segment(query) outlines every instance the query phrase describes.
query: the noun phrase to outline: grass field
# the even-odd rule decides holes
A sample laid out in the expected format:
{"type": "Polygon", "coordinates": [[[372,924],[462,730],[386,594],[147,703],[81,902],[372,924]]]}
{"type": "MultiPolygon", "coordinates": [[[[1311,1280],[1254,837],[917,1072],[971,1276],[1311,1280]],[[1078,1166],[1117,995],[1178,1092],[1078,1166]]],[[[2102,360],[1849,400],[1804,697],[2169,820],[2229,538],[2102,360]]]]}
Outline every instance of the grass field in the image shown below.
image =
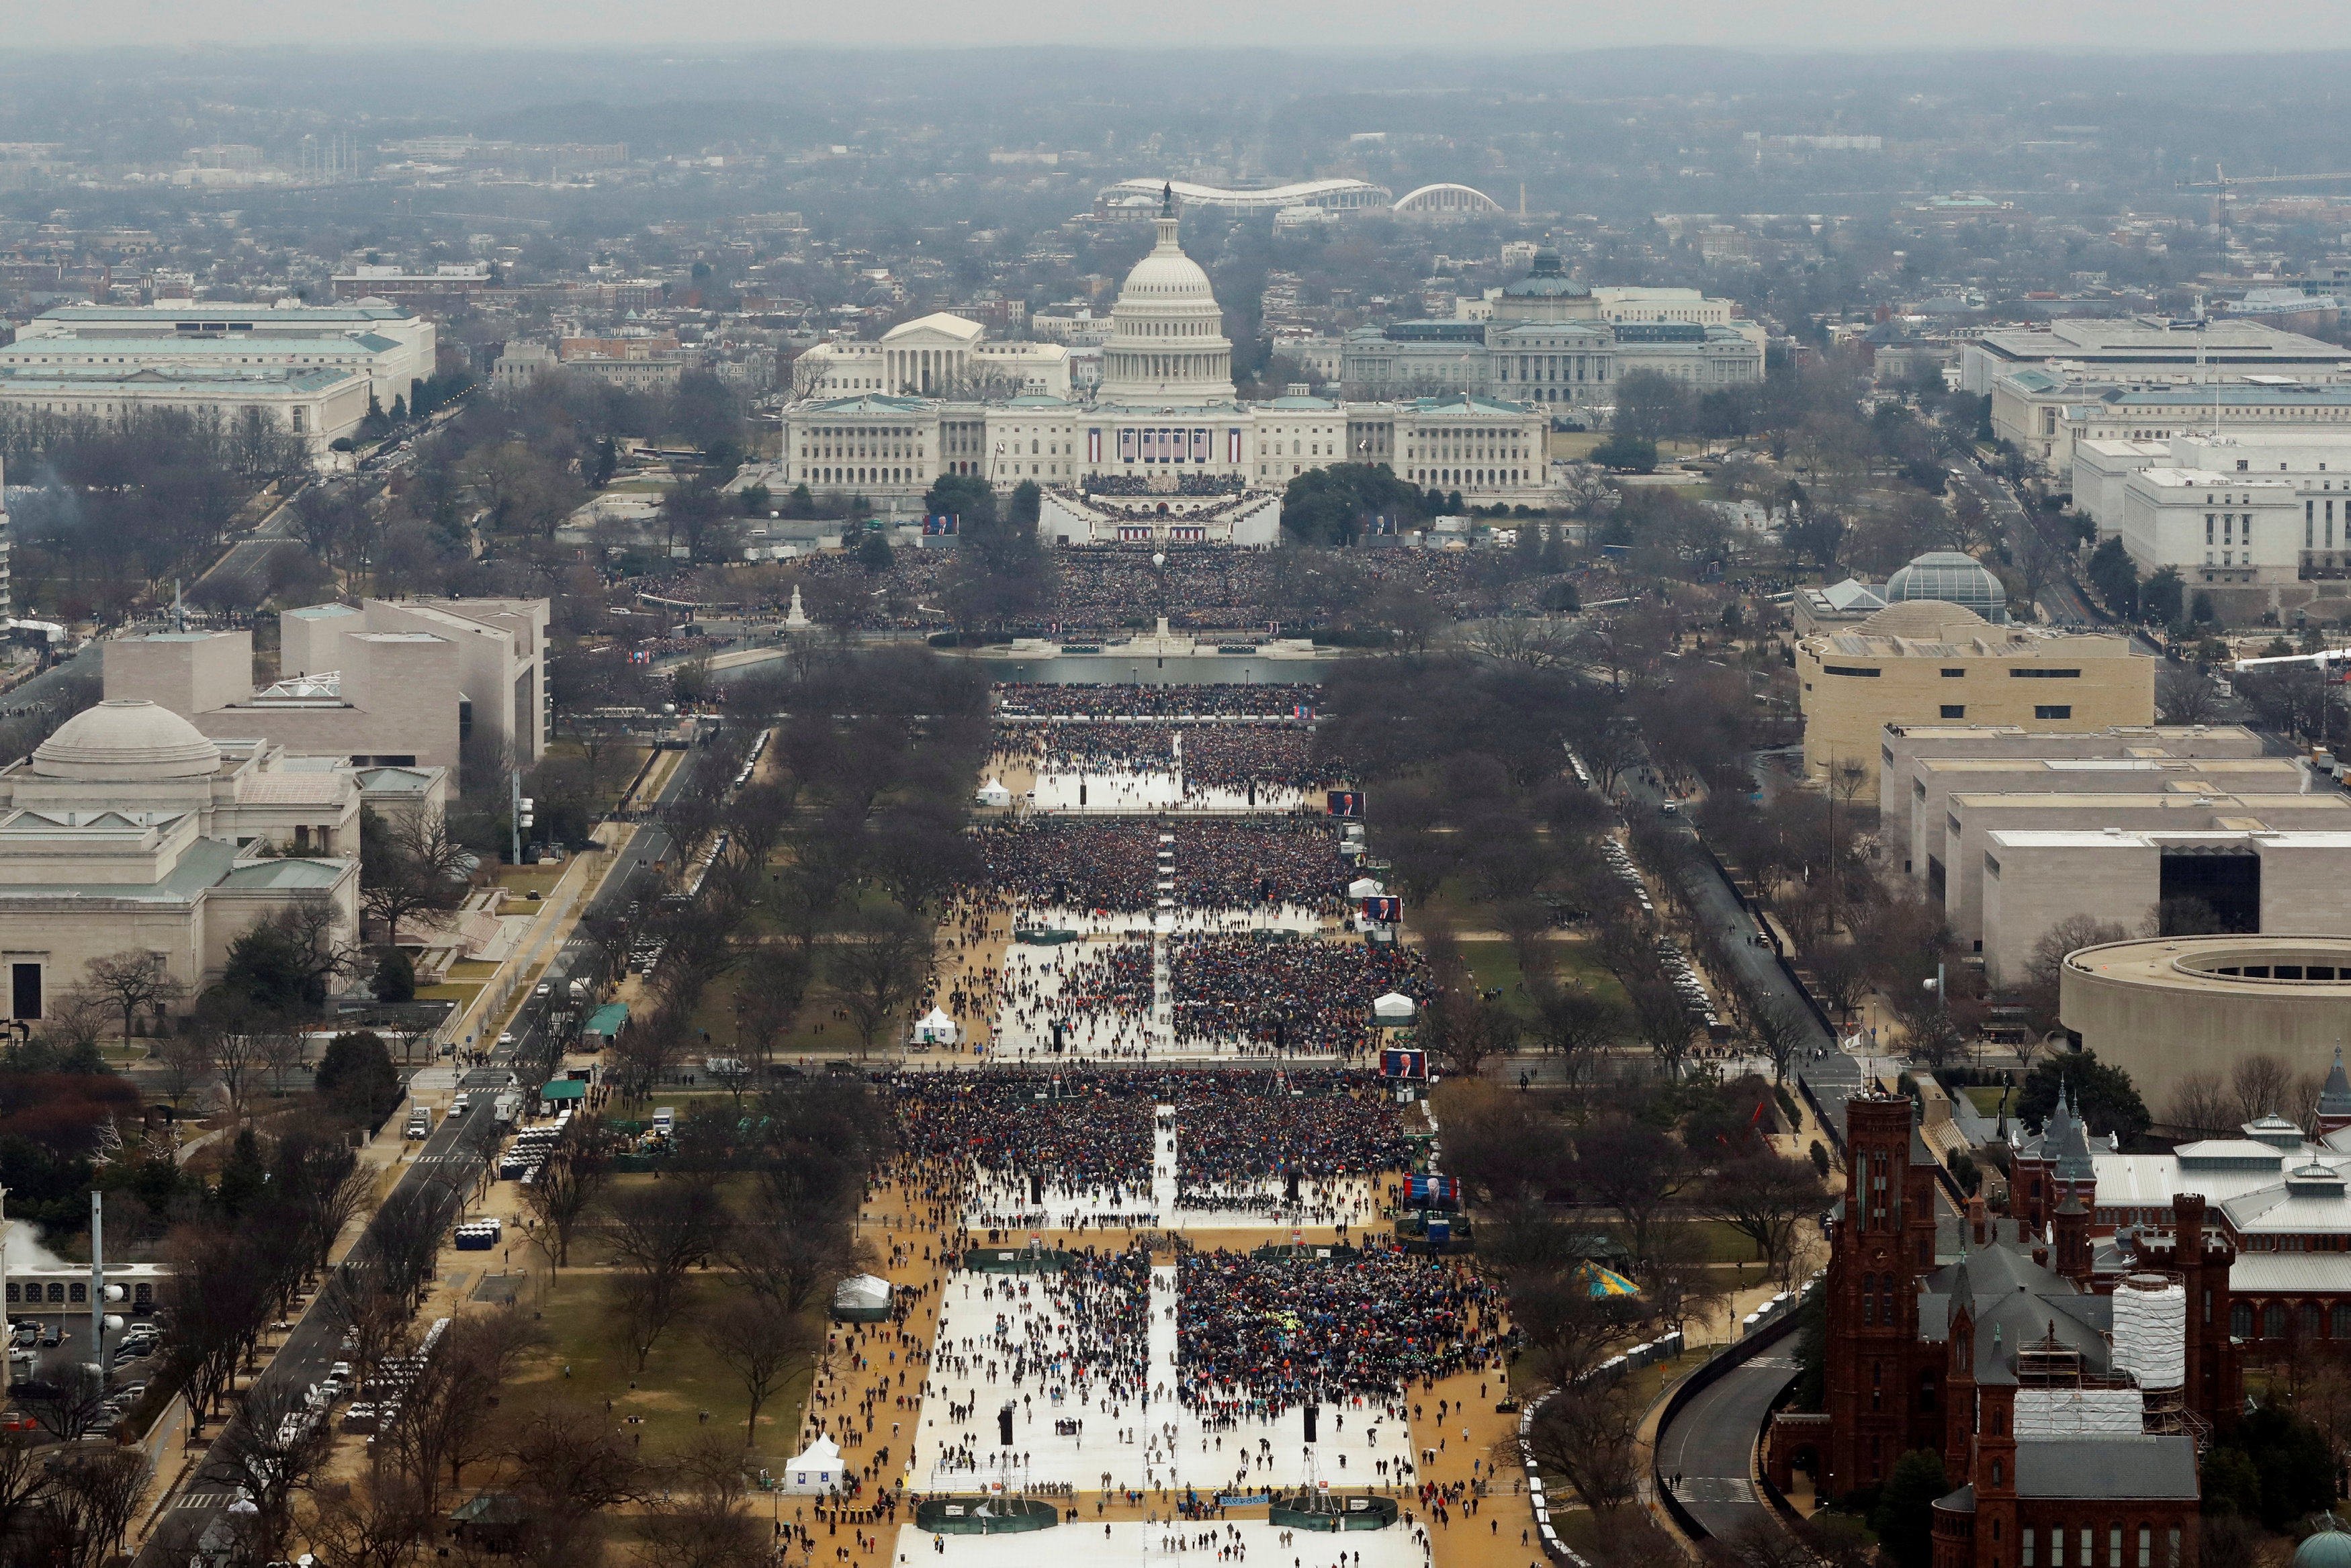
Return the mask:
{"type": "MultiPolygon", "coordinates": [[[[1523,1012],[1528,1005],[1522,992],[1523,975],[1510,943],[1498,940],[1470,940],[1459,944],[1475,982],[1483,990],[1501,989],[1505,1000],[1523,1012]]],[[[1622,1004],[1625,1000],[1621,985],[1598,962],[1586,943],[1569,941],[1550,943],[1562,979],[1583,984],[1598,995],[1622,1004]]]]}
{"type": "MultiPolygon", "coordinates": [[[[719,1277],[701,1276],[689,1281],[687,1312],[658,1340],[641,1374],[611,1326],[616,1320],[612,1274],[576,1270],[560,1274],[538,1308],[548,1345],[516,1379],[513,1397],[525,1402],[555,1397],[610,1407],[614,1419],[628,1424],[647,1459],[668,1458],[714,1428],[742,1432],[748,1402],[739,1384],[711,1352],[696,1320],[717,1302],[726,1286],[719,1277]]],[[[789,1457],[811,1377],[802,1371],[766,1404],[751,1448],[761,1464],[771,1466],[789,1457]]]]}

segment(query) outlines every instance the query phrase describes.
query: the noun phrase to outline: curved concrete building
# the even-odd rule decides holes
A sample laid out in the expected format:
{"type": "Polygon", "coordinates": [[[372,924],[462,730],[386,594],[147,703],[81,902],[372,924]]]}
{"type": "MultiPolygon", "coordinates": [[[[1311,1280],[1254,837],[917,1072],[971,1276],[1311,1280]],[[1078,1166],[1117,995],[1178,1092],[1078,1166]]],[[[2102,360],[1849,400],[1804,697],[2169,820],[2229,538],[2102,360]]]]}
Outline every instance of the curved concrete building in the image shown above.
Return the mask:
{"type": "Polygon", "coordinates": [[[2181,1078],[2192,1073],[2214,1074],[2225,1083],[2238,1060],[2261,1053],[2278,1056],[2300,1072],[2323,1075],[2351,1023],[2351,936],[2264,934],[2144,939],[2085,948],[2068,956],[2060,976],[2060,1020],[2099,1060],[2127,1070],[2151,1111],[2158,1114],[2181,1078]]]}

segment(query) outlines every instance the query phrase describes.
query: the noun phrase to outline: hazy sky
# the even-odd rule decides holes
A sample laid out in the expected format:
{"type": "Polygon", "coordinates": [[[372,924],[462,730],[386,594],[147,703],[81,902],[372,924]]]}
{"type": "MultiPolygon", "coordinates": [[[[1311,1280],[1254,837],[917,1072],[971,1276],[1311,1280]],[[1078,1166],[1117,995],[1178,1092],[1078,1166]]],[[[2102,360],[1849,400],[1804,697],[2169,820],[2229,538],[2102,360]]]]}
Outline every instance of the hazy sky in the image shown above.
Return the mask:
{"type": "Polygon", "coordinates": [[[2339,0],[1986,0],[1930,4],[1918,0],[879,0],[820,5],[803,0],[390,0],[324,8],[308,0],[0,0],[9,47],[286,44],[324,49],[352,42],[722,47],[729,42],[938,46],[1045,43],[1155,47],[1270,45],[1293,48],[1529,50],[1667,44],[1802,50],[1938,47],[2093,49],[2167,53],[2351,47],[2351,6],[2339,0]]]}

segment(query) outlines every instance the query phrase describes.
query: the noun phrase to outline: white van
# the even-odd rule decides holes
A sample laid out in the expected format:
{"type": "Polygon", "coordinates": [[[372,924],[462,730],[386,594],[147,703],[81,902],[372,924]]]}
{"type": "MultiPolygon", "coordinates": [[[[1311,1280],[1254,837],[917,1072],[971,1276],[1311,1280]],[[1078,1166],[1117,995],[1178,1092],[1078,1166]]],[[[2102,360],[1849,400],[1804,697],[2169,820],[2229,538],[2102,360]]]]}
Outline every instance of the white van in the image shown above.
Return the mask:
{"type": "Polygon", "coordinates": [[[418,1106],[412,1108],[407,1118],[404,1135],[406,1138],[413,1140],[429,1137],[433,1127],[433,1115],[428,1107],[418,1106]]]}
{"type": "Polygon", "coordinates": [[[673,1107],[656,1107],[653,1113],[651,1126],[653,1132],[665,1137],[673,1134],[674,1126],[674,1111],[673,1107]]]}

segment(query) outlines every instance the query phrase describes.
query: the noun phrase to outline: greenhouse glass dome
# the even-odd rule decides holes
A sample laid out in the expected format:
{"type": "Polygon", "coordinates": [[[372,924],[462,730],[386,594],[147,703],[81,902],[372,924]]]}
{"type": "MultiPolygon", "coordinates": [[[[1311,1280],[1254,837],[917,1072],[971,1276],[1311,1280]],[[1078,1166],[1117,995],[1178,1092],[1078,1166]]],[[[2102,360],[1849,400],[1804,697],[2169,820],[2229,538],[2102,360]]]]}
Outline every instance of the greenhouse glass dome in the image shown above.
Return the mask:
{"type": "Polygon", "coordinates": [[[1998,577],[1972,557],[1960,552],[1930,552],[1915,558],[1890,576],[1882,594],[1888,604],[1919,600],[1934,600],[1962,606],[1997,624],[2007,621],[2007,595],[1998,577]]]}

